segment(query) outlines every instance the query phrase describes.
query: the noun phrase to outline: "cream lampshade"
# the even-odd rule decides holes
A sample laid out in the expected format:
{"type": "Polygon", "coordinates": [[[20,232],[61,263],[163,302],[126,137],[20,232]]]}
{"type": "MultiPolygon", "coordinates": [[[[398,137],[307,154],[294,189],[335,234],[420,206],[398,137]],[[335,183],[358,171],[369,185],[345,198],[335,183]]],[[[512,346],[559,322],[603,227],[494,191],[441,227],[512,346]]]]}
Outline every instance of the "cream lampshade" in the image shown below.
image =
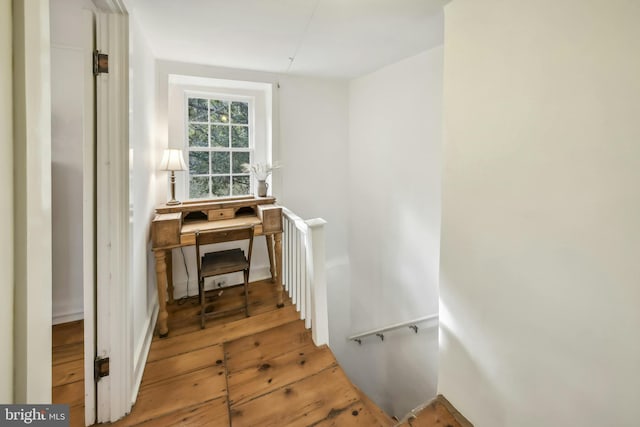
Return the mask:
{"type": "Polygon", "coordinates": [[[178,149],[165,149],[159,168],[160,170],[171,171],[171,200],[167,201],[167,205],[176,205],[181,203],[175,199],[175,171],[182,171],[187,170],[187,168],[183,157],[182,150],[178,149]]]}

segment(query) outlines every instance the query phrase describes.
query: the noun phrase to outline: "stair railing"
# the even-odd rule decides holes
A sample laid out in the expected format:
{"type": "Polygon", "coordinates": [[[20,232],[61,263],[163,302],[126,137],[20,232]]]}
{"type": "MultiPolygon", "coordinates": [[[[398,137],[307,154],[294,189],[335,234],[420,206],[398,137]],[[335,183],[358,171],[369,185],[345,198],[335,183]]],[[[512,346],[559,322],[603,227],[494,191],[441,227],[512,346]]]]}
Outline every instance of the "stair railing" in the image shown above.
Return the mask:
{"type": "Polygon", "coordinates": [[[283,284],[297,310],[300,314],[300,318],[304,320],[306,328],[311,328],[314,343],[319,346],[329,342],[325,255],[325,247],[324,226],[327,222],[320,218],[304,220],[283,206],[283,284]]]}
{"type": "Polygon", "coordinates": [[[417,334],[419,330],[418,324],[432,320],[436,320],[440,317],[437,313],[412,320],[395,324],[380,328],[370,330],[353,335],[348,337],[348,340],[362,344],[363,338],[376,335],[381,341],[384,341],[385,333],[391,331],[407,327],[417,334]]]}

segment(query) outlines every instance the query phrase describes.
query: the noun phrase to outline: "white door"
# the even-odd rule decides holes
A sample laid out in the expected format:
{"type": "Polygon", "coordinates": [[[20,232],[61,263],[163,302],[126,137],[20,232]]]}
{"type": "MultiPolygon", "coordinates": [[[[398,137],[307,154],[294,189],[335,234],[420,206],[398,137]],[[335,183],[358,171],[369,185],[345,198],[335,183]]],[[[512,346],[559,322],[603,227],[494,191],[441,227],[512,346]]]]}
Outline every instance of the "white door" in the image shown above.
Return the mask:
{"type": "Polygon", "coordinates": [[[132,388],[133,354],[132,346],[131,291],[129,284],[129,187],[128,96],[128,20],[124,11],[116,10],[112,13],[97,12],[96,25],[96,49],[108,55],[108,72],[96,76],[96,282],[96,357],[109,359],[109,374],[97,380],[96,393],[97,422],[108,422],[117,420],[130,411],[132,404],[132,388]]]}

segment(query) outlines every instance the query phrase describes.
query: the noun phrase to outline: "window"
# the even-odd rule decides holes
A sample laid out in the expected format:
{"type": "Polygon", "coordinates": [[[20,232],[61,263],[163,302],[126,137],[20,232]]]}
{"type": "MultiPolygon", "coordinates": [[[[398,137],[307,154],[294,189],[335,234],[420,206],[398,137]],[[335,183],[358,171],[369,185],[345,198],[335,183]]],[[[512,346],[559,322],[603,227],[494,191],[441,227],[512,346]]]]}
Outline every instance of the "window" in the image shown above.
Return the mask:
{"type": "Polygon", "coordinates": [[[251,176],[244,168],[244,164],[251,164],[253,159],[253,100],[245,98],[210,97],[187,95],[186,135],[188,143],[188,162],[189,166],[188,193],[190,199],[247,195],[251,194],[251,176]]]}

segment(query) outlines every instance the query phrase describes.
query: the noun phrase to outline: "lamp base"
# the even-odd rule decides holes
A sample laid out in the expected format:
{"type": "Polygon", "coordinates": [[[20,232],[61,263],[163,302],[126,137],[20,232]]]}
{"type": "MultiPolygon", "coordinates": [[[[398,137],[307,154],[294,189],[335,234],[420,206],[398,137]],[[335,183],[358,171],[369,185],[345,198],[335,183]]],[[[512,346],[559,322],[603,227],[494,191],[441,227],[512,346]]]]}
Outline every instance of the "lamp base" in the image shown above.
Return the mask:
{"type": "Polygon", "coordinates": [[[170,179],[171,187],[171,200],[169,200],[166,204],[169,206],[177,205],[181,204],[181,202],[175,199],[175,175],[173,169],[171,172],[171,181],[170,179]]]}

